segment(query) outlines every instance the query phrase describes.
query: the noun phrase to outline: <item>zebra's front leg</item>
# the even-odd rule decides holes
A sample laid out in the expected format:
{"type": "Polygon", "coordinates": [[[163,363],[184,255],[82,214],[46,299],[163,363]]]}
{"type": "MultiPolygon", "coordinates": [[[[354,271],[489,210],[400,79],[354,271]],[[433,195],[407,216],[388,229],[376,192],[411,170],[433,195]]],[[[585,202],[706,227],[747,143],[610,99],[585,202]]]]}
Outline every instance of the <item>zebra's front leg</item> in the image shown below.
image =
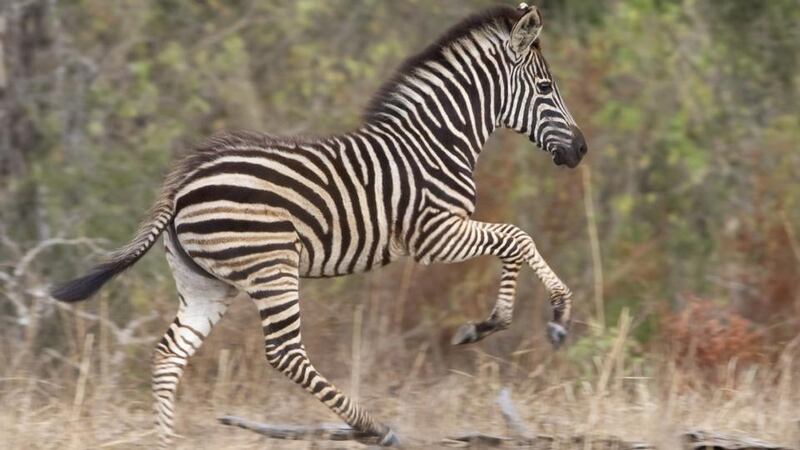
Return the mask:
{"type": "Polygon", "coordinates": [[[459,345],[473,343],[510,326],[513,314],[513,306],[518,275],[525,258],[524,250],[513,236],[508,234],[502,229],[505,225],[488,224],[452,216],[430,227],[431,231],[420,238],[414,256],[423,263],[434,262],[452,263],[466,260],[483,255],[494,255],[501,259],[503,266],[499,291],[493,310],[487,319],[479,322],[471,322],[460,326],[450,342],[454,345],[459,345]]]}
{"type": "Polygon", "coordinates": [[[570,322],[572,292],[552,270],[538,251],[532,237],[513,224],[494,224],[454,218],[442,222],[419,247],[418,258],[424,262],[456,262],[482,255],[496,255],[503,261],[503,270],[499,294],[493,310],[488,319],[481,322],[462,325],[453,336],[452,343],[456,345],[476,342],[497,331],[507,328],[511,322],[517,277],[522,263],[527,262],[548,290],[555,317],[547,326],[547,337],[556,349],[565,341],[570,322]]]}
{"type": "Polygon", "coordinates": [[[532,269],[548,291],[553,312],[553,320],[547,323],[547,336],[552,345],[557,349],[565,341],[571,321],[572,292],[560,279],[540,254],[532,238],[525,232],[513,225],[507,224],[487,224],[486,226],[496,229],[514,238],[522,249],[525,260],[532,269]]]}
{"type": "Polygon", "coordinates": [[[511,262],[504,262],[501,277],[501,281],[498,296],[493,309],[490,315],[486,320],[479,322],[469,322],[459,327],[453,336],[451,343],[454,345],[462,345],[476,342],[498,331],[508,328],[511,324],[513,313],[513,306],[516,288],[517,279],[522,263],[515,260],[511,262]]]}

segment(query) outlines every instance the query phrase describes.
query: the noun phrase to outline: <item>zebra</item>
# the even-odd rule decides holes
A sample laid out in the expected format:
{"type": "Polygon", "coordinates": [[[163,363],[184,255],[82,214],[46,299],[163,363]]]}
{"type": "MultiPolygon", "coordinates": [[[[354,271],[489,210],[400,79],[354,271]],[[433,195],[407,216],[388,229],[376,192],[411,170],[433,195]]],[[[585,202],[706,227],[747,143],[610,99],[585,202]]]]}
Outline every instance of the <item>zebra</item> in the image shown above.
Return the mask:
{"type": "Polygon", "coordinates": [[[407,60],[369,102],[361,125],[351,132],[323,137],[282,137],[247,131],[220,133],[204,140],[167,175],[159,197],[132,241],[84,276],[54,287],[50,294],[59,301],[72,302],[87,299],[105,283],[137,261],[163,233],[167,260],[176,282],[180,302],[177,315],[157,345],[152,360],[152,384],[156,421],[162,447],[174,440],[173,424],[176,388],[188,362],[237,295],[244,292],[256,304],[264,330],[266,361],[306,390],[355,429],[374,436],[384,446],[399,443],[393,431],[335,387],[311,364],[301,338],[299,278],[339,276],[368,271],[406,256],[422,264],[459,262],[481,255],[494,255],[502,261],[501,282],[494,306],[486,319],[462,325],[453,336],[452,344],[474,343],[510,325],[518,275],[523,265],[529,265],[549,292],[553,315],[546,334],[555,347],[563,343],[570,323],[572,294],[540,254],[532,238],[515,225],[472,221],[477,196],[473,174],[481,149],[492,132],[504,126],[527,136],[534,144],[549,153],[556,164],[575,168],[587,151],[585,139],[565,105],[540,49],[541,15],[537,8],[521,4],[518,8],[498,6],[465,18],[423,51],[407,60]]]}

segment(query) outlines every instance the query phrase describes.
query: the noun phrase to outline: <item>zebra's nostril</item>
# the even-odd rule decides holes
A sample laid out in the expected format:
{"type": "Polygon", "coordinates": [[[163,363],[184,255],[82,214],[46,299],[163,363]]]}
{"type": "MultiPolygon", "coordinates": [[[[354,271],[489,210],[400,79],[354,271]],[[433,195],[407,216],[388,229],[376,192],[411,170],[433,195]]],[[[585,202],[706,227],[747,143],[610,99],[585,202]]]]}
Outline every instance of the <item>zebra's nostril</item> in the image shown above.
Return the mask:
{"type": "Polygon", "coordinates": [[[558,166],[562,165],[566,163],[563,153],[561,149],[557,149],[553,154],[553,162],[558,166]]]}
{"type": "Polygon", "coordinates": [[[579,158],[583,157],[588,151],[588,148],[583,134],[577,126],[572,125],[571,129],[573,137],[572,144],[573,150],[579,158]]]}

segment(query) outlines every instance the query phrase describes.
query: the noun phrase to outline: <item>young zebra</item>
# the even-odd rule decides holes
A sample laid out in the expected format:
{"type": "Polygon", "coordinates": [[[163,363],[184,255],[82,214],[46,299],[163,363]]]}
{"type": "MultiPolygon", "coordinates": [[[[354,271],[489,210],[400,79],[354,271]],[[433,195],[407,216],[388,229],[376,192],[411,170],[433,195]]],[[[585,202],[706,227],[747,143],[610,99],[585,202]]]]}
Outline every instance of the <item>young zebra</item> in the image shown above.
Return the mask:
{"type": "Polygon", "coordinates": [[[393,433],[326,380],[311,364],[301,340],[298,290],[300,277],[329,277],[366,271],[409,255],[424,264],[458,262],[482,255],[496,255],[502,262],[502,278],[495,306],[486,320],[462,326],[453,338],[454,345],[474,342],[510,325],[518,272],[526,262],[549,290],[555,318],[548,326],[548,337],[556,347],[564,340],[570,319],[571,292],[545,262],[530,236],[514,225],[477,222],[470,219],[475,207],[474,169],[483,145],[494,130],[503,126],[527,135],[536,145],[550,153],[556,165],[576,166],[587,150],[583,136],[565,106],[542,55],[538,38],[543,23],[538,10],[523,4],[518,8],[497,7],[465,19],[423,52],[407,61],[369,104],[363,125],[353,132],[322,138],[283,138],[248,132],[226,133],[208,139],[171,172],[154,207],[133,241],[85,276],[54,288],[52,296],[67,303],[86,299],[111,278],[136,262],[165,230],[166,255],[176,281],[180,302],[178,314],[154,352],[152,380],[158,426],[164,446],[172,439],[175,391],[185,366],[237,294],[244,291],[256,304],[262,321],[267,360],[355,428],[376,435],[385,446],[397,443],[393,433]]]}

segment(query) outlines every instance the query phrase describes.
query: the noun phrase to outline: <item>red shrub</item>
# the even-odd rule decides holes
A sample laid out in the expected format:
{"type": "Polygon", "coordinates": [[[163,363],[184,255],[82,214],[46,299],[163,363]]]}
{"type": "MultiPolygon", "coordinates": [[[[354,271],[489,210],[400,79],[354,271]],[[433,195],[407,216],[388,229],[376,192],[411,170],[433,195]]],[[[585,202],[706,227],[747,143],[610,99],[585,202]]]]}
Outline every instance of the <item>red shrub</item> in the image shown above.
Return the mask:
{"type": "Polygon", "coordinates": [[[664,332],[664,340],[670,347],[680,365],[693,365],[700,369],[712,369],[726,364],[734,358],[741,362],[751,362],[764,355],[762,335],[749,320],[741,316],[729,308],[720,306],[711,301],[692,296],[684,309],[679,312],[665,315],[661,325],[664,332]]]}

